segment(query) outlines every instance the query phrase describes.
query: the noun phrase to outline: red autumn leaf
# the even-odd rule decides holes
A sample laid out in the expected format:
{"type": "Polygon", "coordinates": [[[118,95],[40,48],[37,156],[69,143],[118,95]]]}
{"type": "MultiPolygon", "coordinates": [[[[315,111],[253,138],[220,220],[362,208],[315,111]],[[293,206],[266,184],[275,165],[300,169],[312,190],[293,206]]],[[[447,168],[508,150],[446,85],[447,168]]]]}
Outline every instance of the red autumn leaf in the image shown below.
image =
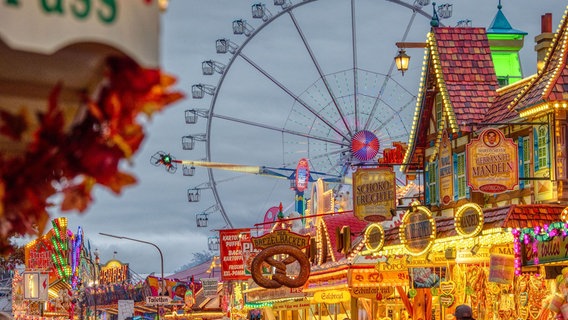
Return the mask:
{"type": "MultiPolygon", "coordinates": [[[[135,176],[118,171],[118,165],[120,161],[133,155],[139,148],[145,136],[143,127],[138,121],[139,114],[144,113],[148,116],[183,97],[182,93],[170,90],[176,79],[157,70],[145,70],[129,59],[111,58],[108,62],[108,85],[100,90],[97,99],[87,100],[83,94],[78,98],[86,101],[87,113],[76,121],[70,129],[58,100],[63,84],[57,84],[50,94],[46,111],[39,115],[38,129],[34,133],[33,139],[24,153],[8,159],[0,158],[0,186],[11,186],[0,191],[0,226],[7,237],[0,237],[0,253],[11,245],[4,240],[15,234],[41,234],[48,225],[49,215],[45,209],[53,204],[48,201],[58,191],[64,196],[60,207],[65,211],[76,210],[83,212],[92,204],[92,187],[96,184],[105,186],[118,195],[125,187],[136,183],[135,176]],[[82,176],[84,180],[81,184],[68,185],[64,190],[56,190],[54,186],[63,186],[82,176]]],[[[21,141],[31,122],[24,116],[17,116],[0,113],[3,119],[9,119],[0,124],[0,132],[21,141]]]]}
{"type": "Polygon", "coordinates": [[[106,186],[110,188],[114,193],[119,194],[122,192],[123,187],[133,185],[137,183],[137,179],[133,176],[129,174],[121,172],[116,173],[118,174],[113,175],[107,183],[106,186]]]}
{"type": "Polygon", "coordinates": [[[30,127],[30,122],[29,118],[25,109],[23,109],[17,114],[12,114],[3,110],[0,110],[0,119],[2,120],[0,123],[0,133],[5,135],[12,139],[17,140],[21,140],[23,133],[30,127]]]}
{"type": "Polygon", "coordinates": [[[80,212],[84,212],[93,200],[91,196],[91,187],[87,185],[87,182],[83,182],[83,183],[66,188],[62,192],[64,197],[61,206],[61,210],[64,211],[78,210],[80,212]]]}

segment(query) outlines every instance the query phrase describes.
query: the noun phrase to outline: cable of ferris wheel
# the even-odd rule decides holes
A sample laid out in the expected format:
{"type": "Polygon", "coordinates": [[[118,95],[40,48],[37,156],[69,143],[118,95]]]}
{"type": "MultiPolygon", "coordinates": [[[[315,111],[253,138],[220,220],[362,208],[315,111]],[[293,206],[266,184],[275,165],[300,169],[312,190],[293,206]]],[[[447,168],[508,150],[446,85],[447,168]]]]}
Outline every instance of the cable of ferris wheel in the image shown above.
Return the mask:
{"type": "Polygon", "coordinates": [[[330,86],[322,70],[320,65],[315,56],[308,42],[295,17],[291,11],[288,11],[289,15],[305,47],[313,63],[316,68],[319,75],[323,82],[341,119],[349,136],[353,135],[352,131],[344,115],[330,86]]]}
{"type": "Polygon", "coordinates": [[[321,137],[296,131],[289,130],[284,128],[280,128],[275,126],[271,126],[254,122],[249,120],[241,119],[224,115],[212,114],[213,117],[225,120],[244,124],[258,127],[270,130],[277,131],[306,138],[311,139],[317,140],[342,146],[348,146],[348,144],[324,137],[321,137]]]}
{"type": "MultiPolygon", "coordinates": [[[[378,93],[371,111],[367,119],[365,126],[364,127],[366,131],[369,127],[372,119],[372,116],[375,112],[382,97],[385,89],[392,75],[394,69],[395,63],[394,58],[389,68],[389,70],[378,93]]],[[[417,11],[413,8],[413,13],[404,33],[402,41],[405,41],[407,37],[414,20],[417,11]]]]}

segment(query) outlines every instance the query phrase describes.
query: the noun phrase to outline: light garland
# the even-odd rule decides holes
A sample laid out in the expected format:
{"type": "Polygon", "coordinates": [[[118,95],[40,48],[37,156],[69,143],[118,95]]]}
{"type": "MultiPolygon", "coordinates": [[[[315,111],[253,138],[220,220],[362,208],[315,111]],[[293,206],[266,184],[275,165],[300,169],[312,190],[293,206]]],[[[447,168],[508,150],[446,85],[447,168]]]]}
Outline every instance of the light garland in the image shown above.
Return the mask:
{"type": "MultiPolygon", "coordinates": [[[[408,147],[403,158],[403,164],[409,163],[412,152],[411,150],[414,150],[414,141],[416,137],[417,133],[417,125],[420,118],[422,102],[426,90],[425,85],[425,80],[427,76],[428,59],[430,55],[432,43],[430,36],[431,33],[429,33],[427,39],[427,45],[424,52],[422,71],[421,76],[420,85],[417,96],[416,102],[416,106],[415,110],[411,129],[408,141],[408,147]]],[[[400,170],[402,172],[406,169],[406,165],[401,165],[400,170]]]]}
{"type": "Polygon", "coordinates": [[[538,254],[538,244],[542,242],[547,242],[552,240],[558,236],[562,236],[564,239],[568,234],[568,223],[562,222],[554,222],[549,225],[545,224],[544,226],[536,226],[533,228],[524,228],[511,230],[514,237],[515,268],[515,275],[521,275],[522,249],[523,243],[525,246],[532,245],[534,260],[535,265],[539,263],[538,254]]]}
{"type": "Polygon", "coordinates": [[[50,239],[54,250],[51,254],[51,259],[56,271],[57,271],[59,277],[64,281],[68,282],[71,275],[71,266],[69,266],[67,259],[64,258],[68,249],[67,237],[73,237],[71,232],[68,236],[67,223],[67,219],[62,217],[51,220],[53,226],[51,239],[50,239]]]}
{"type": "MultiPolygon", "coordinates": [[[[526,92],[533,87],[534,83],[541,79],[551,61],[552,48],[554,48],[558,41],[562,41],[562,51],[564,57],[565,55],[568,33],[564,31],[564,38],[559,40],[559,34],[562,27],[562,22],[566,22],[565,16],[568,12],[568,8],[564,13],[561,23],[558,27],[556,33],[554,33],[553,38],[544,58],[546,65],[542,68],[538,70],[537,74],[508,105],[507,109],[511,110],[520,101],[520,97],[524,97],[526,92]]],[[[564,63],[558,63],[553,70],[553,75],[546,84],[541,96],[543,98],[549,95],[551,88],[551,82],[556,79],[559,71],[564,67],[564,63]]],[[[546,107],[542,104],[530,109],[518,112],[520,117],[527,117],[534,114],[548,109],[548,104],[545,103],[546,107]]]]}

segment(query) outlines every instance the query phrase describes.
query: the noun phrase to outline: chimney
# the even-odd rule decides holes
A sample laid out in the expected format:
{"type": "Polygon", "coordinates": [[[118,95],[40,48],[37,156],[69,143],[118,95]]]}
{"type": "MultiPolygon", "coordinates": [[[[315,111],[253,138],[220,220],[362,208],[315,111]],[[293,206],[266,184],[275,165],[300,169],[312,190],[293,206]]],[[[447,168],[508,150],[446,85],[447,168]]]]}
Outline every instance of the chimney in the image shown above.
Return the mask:
{"type": "Polygon", "coordinates": [[[537,70],[540,71],[544,66],[544,61],[547,52],[552,42],[554,34],[552,32],[552,13],[547,13],[541,16],[541,33],[535,37],[536,46],[535,44],[535,50],[537,53],[537,70]]]}

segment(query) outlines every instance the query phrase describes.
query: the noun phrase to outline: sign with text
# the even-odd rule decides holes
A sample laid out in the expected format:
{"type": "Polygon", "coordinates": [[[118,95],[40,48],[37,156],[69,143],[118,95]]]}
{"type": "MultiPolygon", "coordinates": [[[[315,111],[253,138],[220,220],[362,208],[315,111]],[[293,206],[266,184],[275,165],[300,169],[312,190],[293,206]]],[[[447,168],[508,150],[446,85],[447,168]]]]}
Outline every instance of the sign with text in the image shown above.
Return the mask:
{"type": "Polygon", "coordinates": [[[483,212],[480,206],[474,203],[468,203],[461,206],[457,211],[454,218],[455,222],[455,226],[457,233],[463,236],[476,236],[482,231],[484,219],[483,212]]]}
{"type": "Polygon", "coordinates": [[[395,286],[369,286],[365,287],[354,287],[350,288],[352,297],[361,298],[378,299],[376,297],[387,298],[393,295],[395,291],[395,286]]]}
{"type": "Polygon", "coordinates": [[[157,1],[136,1],[99,0],[95,1],[0,1],[0,36],[8,46],[15,50],[19,50],[49,55],[71,45],[81,43],[100,43],[117,49],[123,52],[140,64],[146,67],[159,67],[159,48],[160,12],[157,1]]]}
{"type": "Polygon", "coordinates": [[[358,219],[362,220],[378,222],[392,218],[391,210],[396,209],[396,176],[392,168],[360,168],[353,173],[353,184],[354,214],[358,219]]]}
{"type": "Polygon", "coordinates": [[[568,257],[568,237],[564,238],[561,236],[555,236],[549,241],[540,241],[536,242],[537,247],[534,251],[534,243],[525,244],[524,241],[521,241],[522,263],[525,266],[536,265],[535,261],[537,260],[538,264],[542,264],[552,262],[566,261],[568,257]]]}
{"type": "Polygon", "coordinates": [[[452,149],[450,140],[448,134],[447,130],[444,130],[439,148],[438,172],[440,184],[440,202],[445,205],[448,205],[452,201],[454,196],[453,193],[453,168],[452,149]]]}
{"type": "Polygon", "coordinates": [[[406,213],[403,218],[402,223],[399,228],[399,237],[401,242],[410,254],[417,256],[426,252],[432,245],[436,237],[436,224],[429,209],[424,206],[417,206],[411,210],[414,210],[406,213]]]}
{"type": "Polygon", "coordinates": [[[204,295],[208,297],[212,297],[217,296],[218,287],[219,279],[217,278],[201,278],[200,280],[202,284],[203,292],[204,295]]]}
{"type": "Polygon", "coordinates": [[[327,291],[321,291],[315,292],[313,297],[313,301],[317,303],[323,303],[330,304],[344,302],[351,300],[351,296],[349,292],[344,290],[329,290],[327,291]]]}
{"type": "Polygon", "coordinates": [[[468,249],[461,249],[457,251],[455,262],[460,264],[464,264],[485,263],[487,262],[490,256],[490,252],[488,247],[480,247],[475,253],[468,249]]]}
{"type": "Polygon", "coordinates": [[[518,162],[518,147],[511,138],[506,138],[500,130],[491,128],[482,131],[478,138],[472,140],[466,147],[466,164],[467,182],[473,191],[478,191],[489,194],[502,193],[508,190],[512,190],[517,186],[519,181],[518,162]]]}
{"type": "Polygon", "coordinates": [[[407,264],[393,264],[389,265],[385,263],[378,263],[376,267],[376,271],[369,272],[369,269],[353,269],[351,275],[351,285],[354,289],[356,287],[381,286],[387,286],[408,285],[408,280],[409,278],[407,264]]]}
{"type": "Polygon", "coordinates": [[[365,234],[365,245],[368,250],[372,252],[376,252],[382,249],[384,243],[385,235],[383,227],[380,223],[373,223],[366,227],[365,234]]]}
{"type": "Polygon", "coordinates": [[[308,309],[310,306],[310,302],[306,300],[301,300],[303,301],[294,301],[278,302],[274,303],[272,307],[272,311],[296,310],[304,309],[308,309]]]}
{"type": "Polygon", "coordinates": [[[255,247],[252,240],[250,233],[241,233],[240,239],[241,243],[242,252],[244,267],[244,272],[246,276],[251,276],[251,267],[252,261],[261,250],[255,247]]]}
{"type": "Polygon", "coordinates": [[[244,236],[250,237],[250,229],[228,229],[226,230],[220,230],[220,249],[221,271],[221,277],[222,281],[239,280],[247,279],[248,277],[245,273],[244,261],[241,238],[244,236]]]}
{"type": "Polygon", "coordinates": [[[168,305],[172,302],[172,298],[168,296],[146,296],[146,305],[151,306],[157,306],[168,305]]]}
{"type": "Polygon", "coordinates": [[[282,229],[280,230],[276,230],[270,233],[263,235],[259,237],[252,237],[252,242],[255,248],[260,249],[266,249],[266,248],[278,245],[287,245],[295,247],[301,249],[308,247],[309,243],[310,235],[301,235],[290,231],[286,229],[282,229]]]}

